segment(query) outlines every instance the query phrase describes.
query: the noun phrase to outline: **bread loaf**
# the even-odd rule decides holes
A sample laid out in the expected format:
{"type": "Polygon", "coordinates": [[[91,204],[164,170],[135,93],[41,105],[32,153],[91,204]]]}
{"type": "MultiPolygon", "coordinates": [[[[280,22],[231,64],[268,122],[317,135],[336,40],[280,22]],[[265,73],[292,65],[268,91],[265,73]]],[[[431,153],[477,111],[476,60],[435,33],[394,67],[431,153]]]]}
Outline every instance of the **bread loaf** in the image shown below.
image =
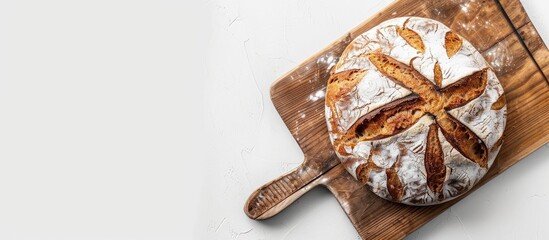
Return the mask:
{"type": "Polygon", "coordinates": [[[503,89],[493,71],[480,54],[468,41],[441,23],[430,19],[415,17],[402,17],[386,21],[357,37],[349,44],[339,59],[328,81],[326,93],[326,116],[330,138],[336,152],[345,168],[356,178],[365,184],[376,194],[386,199],[410,205],[430,205],[448,201],[466,192],[482,178],[491,166],[500,148],[506,121],[506,104],[503,89]]]}

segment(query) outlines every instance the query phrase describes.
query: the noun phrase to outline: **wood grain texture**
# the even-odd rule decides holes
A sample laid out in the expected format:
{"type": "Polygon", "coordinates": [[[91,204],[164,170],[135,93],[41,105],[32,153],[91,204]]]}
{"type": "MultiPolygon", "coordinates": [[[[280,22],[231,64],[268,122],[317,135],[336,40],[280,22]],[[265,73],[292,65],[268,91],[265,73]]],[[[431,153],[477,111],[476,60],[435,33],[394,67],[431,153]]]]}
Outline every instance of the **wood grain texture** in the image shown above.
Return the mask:
{"type": "Polygon", "coordinates": [[[545,44],[540,37],[537,32],[531,21],[518,30],[519,33],[525,44],[529,50],[532,54],[532,56],[535,60],[545,76],[549,76],[549,51],[545,44]]]}
{"type": "MultiPolygon", "coordinates": [[[[543,73],[544,76],[549,76],[549,51],[539,35],[525,12],[524,8],[520,3],[520,1],[514,0],[499,0],[500,3],[503,9],[509,16],[511,22],[514,27],[517,31],[531,55],[534,60],[543,73]]],[[[547,77],[546,77],[546,81],[549,81],[547,77]]]]}
{"type": "MultiPolygon", "coordinates": [[[[335,196],[362,238],[373,239],[402,238],[424,224],[461,199],[457,199],[444,204],[428,207],[413,207],[389,202],[378,197],[369,191],[345,171],[335,156],[328,137],[324,113],[324,93],[330,69],[349,42],[355,37],[387,19],[410,15],[430,18],[440,21],[470,41],[483,55],[492,66],[505,90],[508,107],[508,117],[503,146],[492,168],[474,189],[476,189],[549,141],[549,100],[549,85],[546,77],[549,70],[549,51],[542,41],[518,0],[492,1],[488,0],[474,1],[430,1],[400,0],[391,5],[300,65],[278,80],[271,86],[271,98],[278,112],[308,159],[299,169],[310,165],[317,170],[312,174],[301,170],[305,191],[319,184],[326,186],[335,196]]],[[[285,194],[293,201],[304,193],[302,189],[289,189],[285,194]]],[[[283,209],[288,203],[265,210],[270,217],[283,209]]],[[[289,202],[282,198],[279,202],[289,202]]]]}
{"type": "Polygon", "coordinates": [[[324,146],[321,152],[311,157],[306,157],[303,163],[298,167],[292,171],[266,184],[251,194],[244,207],[244,211],[248,217],[259,220],[271,217],[288,206],[312,188],[312,182],[326,172],[338,164],[338,161],[329,146],[324,146]]]}

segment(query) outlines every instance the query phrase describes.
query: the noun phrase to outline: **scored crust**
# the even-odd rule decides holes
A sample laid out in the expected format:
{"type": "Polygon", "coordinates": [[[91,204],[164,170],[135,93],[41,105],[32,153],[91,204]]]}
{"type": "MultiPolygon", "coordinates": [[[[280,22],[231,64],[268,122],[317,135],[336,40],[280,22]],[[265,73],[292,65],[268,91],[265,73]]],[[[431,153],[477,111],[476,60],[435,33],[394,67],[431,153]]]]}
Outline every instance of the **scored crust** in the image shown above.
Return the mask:
{"type": "Polygon", "coordinates": [[[356,178],[367,185],[377,195],[393,201],[414,205],[430,205],[450,200],[467,191],[484,175],[493,162],[501,144],[506,115],[506,105],[502,87],[491,69],[475,48],[464,39],[437,21],[414,17],[390,19],[354,39],[341,56],[329,79],[326,94],[326,116],[332,143],[343,165],[356,178]]]}

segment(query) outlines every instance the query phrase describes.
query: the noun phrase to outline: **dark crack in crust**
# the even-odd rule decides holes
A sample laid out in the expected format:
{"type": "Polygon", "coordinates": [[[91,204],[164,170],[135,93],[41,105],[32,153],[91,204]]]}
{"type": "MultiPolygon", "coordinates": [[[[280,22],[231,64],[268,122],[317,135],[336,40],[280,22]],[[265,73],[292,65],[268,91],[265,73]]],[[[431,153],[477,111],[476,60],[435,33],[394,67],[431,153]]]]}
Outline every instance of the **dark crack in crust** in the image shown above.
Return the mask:
{"type": "Polygon", "coordinates": [[[395,101],[389,104],[375,110],[361,117],[349,130],[345,138],[349,140],[355,139],[356,142],[379,139],[394,135],[404,131],[417,122],[424,114],[424,102],[416,95],[411,95],[395,101]]]}
{"type": "Polygon", "coordinates": [[[398,175],[397,170],[396,170],[392,168],[388,168],[387,170],[386,168],[387,182],[387,189],[392,199],[397,202],[401,200],[404,194],[404,187],[398,175]]]}
{"type": "Polygon", "coordinates": [[[448,110],[463,106],[474,99],[478,98],[484,92],[487,82],[487,69],[485,68],[461,79],[441,90],[444,100],[444,108],[448,110]]]}
{"type": "Polygon", "coordinates": [[[445,181],[446,173],[446,167],[444,163],[444,156],[441,144],[438,137],[438,126],[435,124],[430,124],[428,133],[424,163],[426,171],[427,177],[427,184],[430,190],[436,195],[440,195],[445,181]]]}
{"type": "Polygon", "coordinates": [[[445,116],[438,119],[437,120],[438,125],[441,127],[441,131],[445,137],[447,141],[463,155],[483,168],[488,168],[488,154],[487,149],[483,141],[477,136],[467,127],[450,115],[451,114],[446,114],[445,116]]]}
{"type": "Polygon", "coordinates": [[[379,71],[390,78],[391,80],[404,87],[416,94],[425,101],[424,110],[434,114],[443,108],[443,100],[441,94],[433,83],[412,67],[384,54],[373,53],[369,55],[369,59],[379,71]]]}
{"type": "Polygon", "coordinates": [[[387,55],[379,53],[371,53],[367,56],[374,66],[383,74],[393,81],[417,94],[426,101],[431,101],[438,97],[437,95],[436,88],[431,82],[415,69],[387,55]]]}

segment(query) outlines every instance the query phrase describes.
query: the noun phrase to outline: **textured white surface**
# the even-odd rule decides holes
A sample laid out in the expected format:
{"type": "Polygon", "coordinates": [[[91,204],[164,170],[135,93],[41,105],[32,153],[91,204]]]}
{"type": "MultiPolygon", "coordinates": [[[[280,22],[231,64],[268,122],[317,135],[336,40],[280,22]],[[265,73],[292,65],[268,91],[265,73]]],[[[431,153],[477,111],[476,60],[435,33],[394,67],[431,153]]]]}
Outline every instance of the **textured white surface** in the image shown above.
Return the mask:
{"type": "MultiPolygon", "coordinates": [[[[314,189],[273,219],[262,222],[249,220],[241,210],[245,200],[256,187],[299,165],[302,154],[272,106],[268,93],[271,82],[323,47],[387,5],[391,1],[328,1],[306,0],[254,1],[250,0],[174,1],[167,0],[145,1],[116,0],[82,1],[56,0],[49,1],[24,0],[20,1],[0,1],[0,239],[312,239],[358,239],[357,234],[336,201],[326,189],[314,189]]],[[[544,147],[441,215],[412,235],[408,239],[549,239],[549,177],[549,148],[544,147]]],[[[549,16],[543,11],[549,6],[541,0],[525,0],[524,4],[542,36],[549,40],[549,16]]]]}

